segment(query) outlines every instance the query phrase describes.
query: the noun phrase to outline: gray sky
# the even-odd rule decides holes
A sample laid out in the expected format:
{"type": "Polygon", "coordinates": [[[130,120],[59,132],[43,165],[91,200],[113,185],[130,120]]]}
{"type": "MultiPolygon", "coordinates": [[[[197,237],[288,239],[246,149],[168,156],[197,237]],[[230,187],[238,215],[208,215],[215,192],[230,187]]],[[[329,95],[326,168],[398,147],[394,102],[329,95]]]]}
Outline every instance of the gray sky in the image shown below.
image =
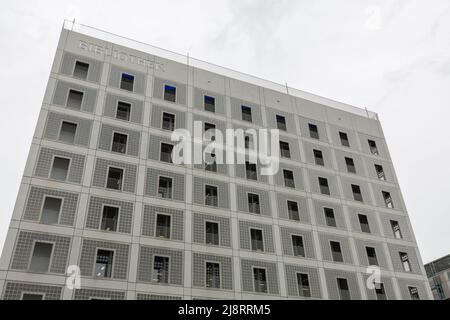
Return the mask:
{"type": "Polygon", "coordinates": [[[448,118],[450,114],[450,2],[446,0],[391,0],[379,1],[353,0],[341,1],[329,0],[289,1],[283,0],[173,1],[40,1],[4,0],[0,12],[0,68],[4,74],[0,77],[1,101],[0,133],[4,137],[0,165],[3,169],[0,190],[0,249],[5,238],[49,74],[62,24],[64,18],[75,18],[78,22],[182,53],[189,51],[191,56],[282,83],[287,82],[289,86],[375,111],[379,114],[424,262],[450,253],[450,202],[444,199],[450,194],[450,150],[448,118]]]}

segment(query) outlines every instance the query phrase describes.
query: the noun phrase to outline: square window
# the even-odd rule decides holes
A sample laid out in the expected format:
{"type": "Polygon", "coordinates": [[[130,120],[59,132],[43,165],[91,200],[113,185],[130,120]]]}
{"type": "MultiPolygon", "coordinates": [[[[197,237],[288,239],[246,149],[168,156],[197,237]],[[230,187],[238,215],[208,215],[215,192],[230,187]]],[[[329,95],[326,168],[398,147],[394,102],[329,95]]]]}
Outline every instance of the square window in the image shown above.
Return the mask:
{"type": "Polygon", "coordinates": [[[266,270],[262,268],[255,268],[254,266],[253,270],[253,274],[254,286],[255,292],[263,293],[267,293],[267,287],[266,270]]]}
{"type": "Polygon", "coordinates": [[[295,188],[295,184],[293,172],[291,170],[283,169],[284,184],[286,186],[284,187],[295,188]]]}
{"type": "Polygon", "coordinates": [[[302,236],[294,235],[292,235],[292,240],[293,252],[294,256],[298,256],[305,257],[305,251],[304,247],[303,238],[302,236]]]}
{"type": "Polygon", "coordinates": [[[250,107],[244,106],[243,105],[241,106],[242,120],[245,121],[252,122],[252,112],[250,107]]]}
{"type": "Polygon", "coordinates": [[[330,246],[332,254],[332,257],[334,262],[344,262],[341,248],[340,243],[335,241],[330,241],[330,246]]]}
{"type": "Polygon", "coordinates": [[[319,134],[317,125],[309,123],[308,126],[309,128],[310,138],[317,139],[319,139],[319,134]]]}
{"type": "Polygon", "coordinates": [[[260,207],[259,196],[258,194],[248,193],[248,202],[249,212],[251,213],[260,214],[260,207]]]}
{"type": "Polygon", "coordinates": [[[123,169],[112,167],[110,167],[108,171],[107,184],[106,188],[118,190],[121,190],[122,186],[122,182],[123,174],[124,173],[123,169]]]}
{"type": "Polygon", "coordinates": [[[246,162],[245,166],[246,168],[246,178],[250,180],[257,180],[257,172],[256,165],[255,163],[251,163],[247,161],[246,162]]]}
{"type": "Polygon", "coordinates": [[[175,116],[176,115],[164,112],[163,111],[162,122],[162,129],[172,131],[174,131],[175,127],[175,116]]]}
{"type": "Polygon", "coordinates": [[[163,238],[170,239],[171,235],[171,216],[169,215],[161,214],[157,214],[156,217],[156,229],[155,236],[163,238]]]}
{"type": "Polygon", "coordinates": [[[164,99],[165,101],[174,102],[175,104],[176,100],[176,87],[174,86],[168,85],[164,85],[164,99]]]}
{"type": "Polygon", "coordinates": [[[330,227],[335,227],[337,226],[335,217],[334,210],[331,208],[325,208],[327,207],[323,208],[324,213],[326,222],[326,225],[330,227]]]}
{"type": "Polygon", "coordinates": [[[204,98],[204,107],[205,111],[213,112],[214,114],[215,110],[215,99],[214,97],[205,95],[204,98]]]}
{"type": "Polygon", "coordinates": [[[219,224],[215,222],[206,221],[205,224],[205,242],[206,244],[219,245],[219,224]]]}
{"type": "Polygon", "coordinates": [[[356,170],[355,166],[354,161],[352,158],[346,157],[345,156],[345,160],[347,171],[347,172],[356,174],[356,170]]]}
{"type": "Polygon", "coordinates": [[[221,284],[220,283],[220,264],[218,263],[210,262],[206,262],[206,277],[205,281],[207,289],[208,288],[220,288],[221,284]]]}
{"type": "Polygon", "coordinates": [[[251,249],[254,251],[264,251],[263,234],[262,230],[258,229],[254,229],[252,228],[250,229],[251,243],[251,249]]]}
{"type": "Polygon", "coordinates": [[[81,109],[83,98],[84,93],[80,91],[72,89],[70,89],[69,92],[66,105],[69,108],[79,110],[81,109]]]}
{"type": "Polygon", "coordinates": [[[322,151],[315,149],[313,149],[313,153],[316,165],[324,166],[324,162],[323,155],[322,151]]]}
{"type": "Polygon", "coordinates": [[[327,178],[319,177],[318,178],[320,193],[326,195],[330,195],[330,191],[327,178]]]}
{"type": "Polygon", "coordinates": [[[105,205],[103,208],[103,212],[102,217],[100,228],[101,230],[110,231],[117,231],[117,227],[119,216],[119,209],[118,207],[108,206],[105,205]]]}
{"type": "Polygon", "coordinates": [[[281,157],[286,158],[290,158],[290,152],[289,143],[281,141],[279,142],[281,157]]]}
{"type": "Polygon", "coordinates": [[[89,68],[89,64],[84,62],[78,61],[76,61],[75,64],[73,74],[73,76],[82,79],[87,79],[89,68]]]}
{"type": "Polygon", "coordinates": [[[165,143],[161,143],[160,160],[160,161],[169,163],[173,163],[172,161],[172,157],[173,145],[165,143]]]}
{"type": "Polygon", "coordinates": [[[160,176],[159,178],[158,187],[158,193],[159,197],[171,199],[172,197],[172,178],[160,176]]]}
{"type": "Polygon", "coordinates": [[[341,132],[339,132],[340,142],[341,140],[341,145],[346,147],[350,147],[350,143],[349,142],[347,133],[341,132]]]}
{"type": "Polygon", "coordinates": [[[288,214],[290,220],[300,221],[299,212],[298,203],[294,201],[287,200],[288,214]]]}
{"type": "Polygon", "coordinates": [[[280,115],[276,115],[277,128],[280,130],[287,131],[286,121],[285,117],[280,115]]]}
{"type": "Polygon", "coordinates": [[[95,274],[97,277],[104,278],[111,278],[113,269],[114,251],[110,250],[98,249],[97,252],[95,267],[95,274]]]}
{"type": "Polygon", "coordinates": [[[63,199],[46,196],[45,198],[41,216],[41,223],[46,224],[57,224],[59,220],[59,217],[62,205],[62,200],[63,199]]]}
{"type": "Polygon", "coordinates": [[[131,109],[131,105],[132,104],[121,101],[118,101],[117,105],[116,118],[122,120],[129,121],[130,119],[131,109]]]}
{"type": "Polygon", "coordinates": [[[125,73],[122,73],[121,76],[120,89],[123,89],[129,91],[133,91],[134,87],[134,82],[135,78],[133,75],[125,73]]]}
{"type": "Polygon", "coordinates": [[[37,272],[41,273],[44,272],[48,272],[50,264],[51,257],[53,249],[53,244],[49,243],[41,242],[35,242],[34,246],[31,260],[29,270],[33,272],[37,272]]]}
{"type": "Polygon", "coordinates": [[[154,257],[153,272],[153,281],[154,281],[158,283],[169,283],[169,257],[156,256],[154,257]]]}
{"type": "Polygon", "coordinates": [[[355,201],[363,202],[363,198],[361,192],[360,186],[352,184],[351,183],[352,194],[353,192],[353,197],[355,201]]]}
{"type": "Polygon", "coordinates": [[[358,214],[358,218],[360,225],[361,231],[367,233],[371,233],[369,224],[367,216],[363,214],[358,214]]]}
{"type": "Polygon", "coordinates": [[[78,124],[65,121],[63,121],[61,125],[61,127],[59,135],[59,140],[62,141],[69,143],[74,143],[76,131],[77,129],[77,125],[78,124]]]}
{"type": "Polygon", "coordinates": [[[206,185],[205,188],[205,205],[217,207],[218,205],[218,192],[217,187],[208,185],[206,185]]]}
{"type": "Polygon", "coordinates": [[[54,157],[53,164],[51,172],[51,178],[57,180],[65,181],[67,178],[70,163],[70,159],[58,157],[54,157]]]}
{"type": "Polygon", "coordinates": [[[124,134],[118,133],[114,133],[113,136],[113,140],[112,144],[111,149],[112,152],[116,152],[124,154],[126,153],[127,146],[127,142],[128,136],[124,134]]]}

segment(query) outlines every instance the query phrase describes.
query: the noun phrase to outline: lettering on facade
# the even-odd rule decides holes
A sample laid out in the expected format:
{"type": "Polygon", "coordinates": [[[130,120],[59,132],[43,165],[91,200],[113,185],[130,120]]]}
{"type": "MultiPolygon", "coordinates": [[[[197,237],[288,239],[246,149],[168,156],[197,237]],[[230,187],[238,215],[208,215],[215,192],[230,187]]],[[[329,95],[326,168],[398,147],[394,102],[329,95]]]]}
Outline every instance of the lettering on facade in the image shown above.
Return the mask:
{"type": "Polygon", "coordinates": [[[87,42],[80,39],[79,44],[79,48],[99,55],[109,56],[113,58],[121,61],[139,65],[164,72],[164,64],[159,62],[153,61],[139,57],[117,50],[112,50],[111,48],[107,48],[96,44],[87,42]]]}

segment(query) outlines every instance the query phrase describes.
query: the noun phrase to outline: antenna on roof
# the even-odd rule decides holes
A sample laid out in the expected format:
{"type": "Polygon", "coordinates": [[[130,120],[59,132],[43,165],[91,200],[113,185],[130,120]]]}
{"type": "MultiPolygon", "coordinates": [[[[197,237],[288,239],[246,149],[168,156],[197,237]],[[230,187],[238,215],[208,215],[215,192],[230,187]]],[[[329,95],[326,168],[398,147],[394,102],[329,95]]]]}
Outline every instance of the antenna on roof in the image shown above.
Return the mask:
{"type": "Polygon", "coordinates": [[[286,91],[289,96],[289,88],[287,82],[285,82],[286,91]]]}

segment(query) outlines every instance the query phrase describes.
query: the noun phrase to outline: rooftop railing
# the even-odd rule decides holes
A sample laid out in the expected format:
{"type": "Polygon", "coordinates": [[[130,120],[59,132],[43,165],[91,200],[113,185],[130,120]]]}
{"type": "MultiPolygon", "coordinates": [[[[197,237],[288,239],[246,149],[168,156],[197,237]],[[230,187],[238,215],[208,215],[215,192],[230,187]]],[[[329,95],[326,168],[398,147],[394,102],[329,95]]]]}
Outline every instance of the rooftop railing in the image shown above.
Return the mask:
{"type": "Polygon", "coordinates": [[[371,119],[378,120],[377,114],[364,108],[361,108],[316,95],[305,91],[290,87],[286,84],[281,84],[228,68],[217,65],[194,58],[190,56],[164,49],[142,42],[118,35],[93,27],[77,23],[74,21],[64,20],[63,29],[76,32],[114,44],[123,46],[149,54],[201,69],[227,77],[269,89],[274,91],[315,102],[333,108],[348,112],[371,119]]]}

